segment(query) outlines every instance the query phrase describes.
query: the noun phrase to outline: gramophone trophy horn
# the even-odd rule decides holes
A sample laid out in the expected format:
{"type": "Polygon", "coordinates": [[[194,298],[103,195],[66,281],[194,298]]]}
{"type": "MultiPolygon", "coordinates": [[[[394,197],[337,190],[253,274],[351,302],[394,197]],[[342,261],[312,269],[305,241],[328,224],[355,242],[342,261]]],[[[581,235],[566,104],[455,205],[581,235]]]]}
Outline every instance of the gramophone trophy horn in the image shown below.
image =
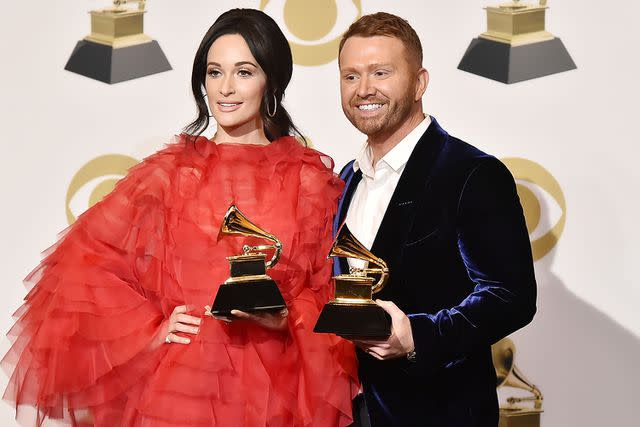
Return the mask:
{"type": "Polygon", "coordinates": [[[322,333],[333,333],[351,339],[386,339],[390,336],[391,321],[389,315],[372,300],[373,295],[383,289],[389,277],[389,269],[385,261],[377,257],[352,235],[345,222],[340,229],[330,250],[328,257],[342,257],[360,259],[378,267],[371,268],[367,267],[361,269],[351,268],[349,274],[343,274],[332,277],[335,281],[335,298],[324,305],[313,332],[322,333]],[[380,275],[377,280],[368,274],[380,275]]]}
{"type": "Polygon", "coordinates": [[[266,264],[266,269],[270,268],[276,264],[281,256],[282,248],[281,242],[273,235],[263,230],[248,220],[236,206],[232,205],[226,213],[221,226],[221,231],[219,238],[223,235],[236,234],[266,239],[274,243],[274,245],[266,245],[242,248],[246,252],[250,250],[254,251],[259,250],[274,249],[274,253],[271,259],[266,264]]]}
{"type": "Polygon", "coordinates": [[[334,256],[339,257],[353,258],[363,260],[378,266],[378,268],[352,269],[349,274],[358,275],[365,275],[369,273],[381,275],[378,280],[371,288],[371,293],[374,294],[381,291],[389,278],[389,270],[385,261],[377,257],[372,253],[360,242],[352,234],[345,223],[340,229],[330,250],[328,257],[334,256]]]}
{"type": "Polygon", "coordinates": [[[497,378],[497,387],[510,387],[528,391],[532,395],[525,397],[508,397],[506,405],[501,405],[500,410],[500,420],[499,427],[540,427],[540,415],[542,412],[542,406],[543,396],[539,389],[530,381],[525,377],[515,364],[515,346],[512,340],[505,338],[492,346],[492,358],[495,369],[497,378]],[[533,402],[533,406],[525,406],[520,404],[524,402],[533,402]]]}
{"type": "Polygon", "coordinates": [[[243,254],[226,257],[230,264],[230,276],[219,288],[210,313],[215,315],[228,317],[233,309],[249,312],[266,311],[276,311],[286,307],[285,302],[275,281],[266,274],[266,270],[273,267],[279,260],[282,250],[282,245],[276,236],[269,233],[250,221],[236,206],[232,204],[225,215],[222,222],[218,239],[226,235],[236,235],[261,238],[273,242],[273,244],[253,246],[243,245],[243,254]],[[269,261],[265,261],[267,255],[261,251],[273,250],[274,254],[269,261]]]}

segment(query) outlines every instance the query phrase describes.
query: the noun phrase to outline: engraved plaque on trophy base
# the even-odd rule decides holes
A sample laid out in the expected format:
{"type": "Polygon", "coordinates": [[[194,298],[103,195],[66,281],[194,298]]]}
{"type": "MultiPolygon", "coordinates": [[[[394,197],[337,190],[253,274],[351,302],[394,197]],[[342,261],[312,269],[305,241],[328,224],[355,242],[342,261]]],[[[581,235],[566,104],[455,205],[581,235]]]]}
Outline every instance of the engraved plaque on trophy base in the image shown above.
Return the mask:
{"type": "Polygon", "coordinates": [[[513,410],[501,408],[500,411],[500,418],[498,427],[540,427],[540,410],[532,409],[513,409],[513,410]]]}
{"type": "Polygon", "coordinates": [[[471,43],[458,66],[458,69],[504,83],[509,84],[575,69],[576,66],[562,42],[559,38],[533,43],[515,46],[483,38],[475,38],[471,43]]]}
{"type": "Polygon", "coordinates": [[[391,324],[391,318],[381,307],[374,303],[358,304],[344,304],[334,301],[330,301],[324,307],[314,328],[314,332],[319,333],[333,333],[348,339],[358,339],[385,340],[390,336],[391,324]]]}
{"type": "Polygon", "coordinates": [[[66,70],[110,84],[171,70],[171,66],[156,40],[145,43],[118,48],[86,40],[81,40],[77,44],[65,67],[66,70]]]}

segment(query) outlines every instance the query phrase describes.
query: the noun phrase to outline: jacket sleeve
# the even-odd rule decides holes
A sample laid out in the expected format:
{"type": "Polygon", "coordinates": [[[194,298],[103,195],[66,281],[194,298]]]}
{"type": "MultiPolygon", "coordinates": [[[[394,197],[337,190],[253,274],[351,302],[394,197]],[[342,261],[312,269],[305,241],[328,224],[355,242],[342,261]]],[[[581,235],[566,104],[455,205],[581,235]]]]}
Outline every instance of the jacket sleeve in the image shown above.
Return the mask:
{"type": "Polygon", "coordinates": [[[514,180],[507,168],[496,158],[487,158],[472,170],[465,182],[458,202],[457,223],[457,235],[459,251],[469,276],[475,285],[472,292],[457,305],[433,314],[409,314],[417,356],[412,368],[426,374],[439,368],[453,365],[462,360],[471,352],[490,345],[529,323],[536,312],[536,287],[530,243],[514,180]]]}

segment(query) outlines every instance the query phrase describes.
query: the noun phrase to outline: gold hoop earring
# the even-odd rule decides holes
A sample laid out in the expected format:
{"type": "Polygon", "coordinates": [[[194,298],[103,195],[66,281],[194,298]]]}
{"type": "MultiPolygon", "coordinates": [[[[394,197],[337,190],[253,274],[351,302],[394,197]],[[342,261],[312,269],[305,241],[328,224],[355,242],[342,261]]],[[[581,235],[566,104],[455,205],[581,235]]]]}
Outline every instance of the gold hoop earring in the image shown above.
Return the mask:
{"type": "Polygon", "coordinates": [[[270,112],[268,102],[266,107],[268,116],[270,117],[274,117],[276,113],[277,109],[277,99],[274,91],[273,95],[274,101],[274,108],[273,113],[270,112]]]}

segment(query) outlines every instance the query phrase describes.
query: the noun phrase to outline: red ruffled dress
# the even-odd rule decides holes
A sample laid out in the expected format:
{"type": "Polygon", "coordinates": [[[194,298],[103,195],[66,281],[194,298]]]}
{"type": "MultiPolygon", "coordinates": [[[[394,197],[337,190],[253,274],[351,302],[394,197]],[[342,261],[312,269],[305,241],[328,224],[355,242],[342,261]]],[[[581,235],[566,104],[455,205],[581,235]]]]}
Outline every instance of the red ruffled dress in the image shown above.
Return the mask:
{"type": "Polygon", "coordinates": [[[215,144],[200,136],[194,143],[184,136],[132,169],[111,194],[80,217],[66,232],[27,279],[33,286],[16,315],[19,319],[8,335],[15,341],[2,362],[12,375],[4,397],[15,402],[20,422],[23,403],[38,408],[38,426],[48,417],[65,419],[74,425],[121,426],[344,426],[351,422],[351,398],[357,393],[356,364],[352,344],[334,336],[311,332],[322,306],[331,298],[331,268],[326,256],[331,244],[331,224],[343,183],[322,161],[330,158],[299,144],[293,137],[283,137],[266,146],[215,144]],[[211,304],[220,284],[230,275],[226,256],[241,253],[242,244],[264,244],[258,239],[227,235],[218,241],[218,232],[223,215],[233,202],[248,218],[283,241],[281,261],[268,273],[277,281],[289,309],[287,332],[271,331],[245,321],[228,324],[202,315],[204,305],[211,304]],[[194,307],[192,314],[203,318],[199,333],[187,344],[156,344],[163,324],[177,305],[194,307]]]}

